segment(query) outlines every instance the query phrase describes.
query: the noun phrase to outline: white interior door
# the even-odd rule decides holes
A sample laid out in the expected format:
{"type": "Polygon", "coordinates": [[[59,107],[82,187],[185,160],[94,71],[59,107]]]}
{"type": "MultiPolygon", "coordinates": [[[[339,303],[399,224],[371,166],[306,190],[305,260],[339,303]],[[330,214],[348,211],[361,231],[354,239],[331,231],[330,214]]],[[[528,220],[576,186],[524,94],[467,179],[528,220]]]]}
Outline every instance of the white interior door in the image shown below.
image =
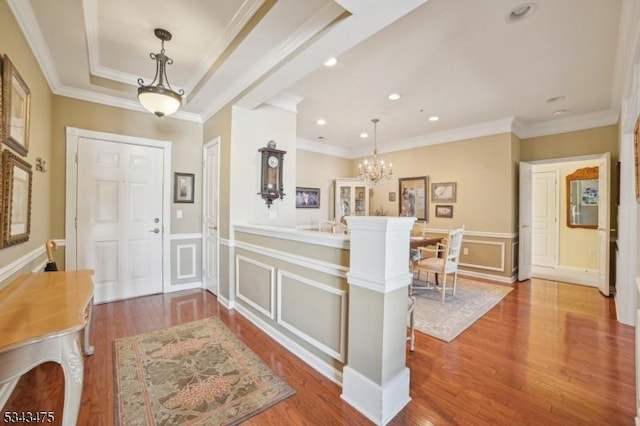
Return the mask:
{"type": "Polygon", "coordinates": [[[599,160],[598,187],[599,196],[598,205],[598,247],[599,251],[598,256],[598,289],[605,295],[609,296],[610,279],[609,281],[610,249],[610,201],[609,203],[610,185],[609,173],[610,167],[610,154],[606,153],[601,156],[599,160]]]}
{"type": "Polygon", "coordinates": [[[219,278],[218,222],[219,166],[219,137],[204,146],[203,159],[204,157],[203,184],[203,246],[204,286],[207,290],[216,295],[218,294],[219,278]]]}
{"type": "Polygon", "coordinates": [[[77,186],[77,269],[94,269],[95,299],[97,303],[163,292],[163,151],[159,148],[85,138],[80,138],[78,145],[77,186]]]}
{"type": "Polygon", "coordinates": [[[557,187],[557,171],[535,171],[532,176],[532,265],[540,266],[553,267],[557,267],[557,244],[558,234],[557,225],[558,207],[557,202],[558,198],[557,187]]]}
{"type": "Polygon", "coordinates": [[[518,275],[518,280],[523,281],[531,278],[532,274],[532,257],[531,253],[532,245],[531,241],[532,237],[532,165],[524,162],[520,162],[519,191],[519,245],[518,250],[519,254],[518,275]]]}

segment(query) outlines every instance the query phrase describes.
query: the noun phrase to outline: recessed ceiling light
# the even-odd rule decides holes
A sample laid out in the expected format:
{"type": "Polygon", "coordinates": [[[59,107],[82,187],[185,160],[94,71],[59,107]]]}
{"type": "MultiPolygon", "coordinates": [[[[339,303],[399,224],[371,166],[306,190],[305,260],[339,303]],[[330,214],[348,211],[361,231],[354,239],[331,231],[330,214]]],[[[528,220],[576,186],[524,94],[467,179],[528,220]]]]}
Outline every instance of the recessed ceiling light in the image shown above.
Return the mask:
{"type": "Polygon", "coordinates": [[[316,124],[321,126],[326,124],[326,120],[322,119],[318,119],[316,122],[316,124]]]}
{"type": "Polygon", "coordinates": [[[551,98],[550,98],[546,100],[547,103],[551,103],[558,102],[564,100],[565,100],[565,96],[556,96],[551,98]]]}
{"type": "Polygon", "coordinates": [[[505,19],[507,23],[514,23],[519,22],[528,17],[532,15],[537,8],[537,4],[532,2],[527,2],[529,3],[524,3],[515,7],[506,15],[505,19]]]}
{"type": "Polygon", "coordinates": [[[388,95],[388,99],[391,100],[397,100],[401,98],[401,95],[398,93],[392,93],[388,95]]]}
{"type": "Polygon", "coordinates": [[[331,58],[324,62],[324,66],[329,67],[335,66],[337,63],[338,62],[336,58],[334,57],[331,58]]]}
{"type": "Polygon", "coordinates": [[[318,136],[317,139],[322,140],[326,139],[325,138],[324,136],[318,136]]]}
{"type": "Polygon", "coordinates": [[[553,115],[556,116],[560,116],[564,115],[569,111],[566,109],[560,109],[562,110],[557,110],[553,112],[553,115]]]}
{"type": "Polygon", "coordinates": [[[428,120],[432,122],[435,122],[439,120],[439,117],[437,116],[430,116],[428,120]]]}
{"type": "Polygon", "coordinates": [[[360,133],[360,138],[368,138],[368,134],[369,133],[364,132],[360,133]]]}

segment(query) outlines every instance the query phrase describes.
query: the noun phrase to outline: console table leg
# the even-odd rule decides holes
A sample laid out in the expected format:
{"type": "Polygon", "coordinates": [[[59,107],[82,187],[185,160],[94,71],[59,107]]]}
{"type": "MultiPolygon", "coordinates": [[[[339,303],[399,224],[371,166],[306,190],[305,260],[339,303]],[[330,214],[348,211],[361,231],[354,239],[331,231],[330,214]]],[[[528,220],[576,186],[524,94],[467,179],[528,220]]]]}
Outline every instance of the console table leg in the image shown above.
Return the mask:
{"type": "Polygon", "coordinates": [[[83,384],[84,365],[83,364],[83,356],[81,352],[79,334],[75,333],[62,337],[63,340],[61,350],[61,364],[64,375],[65,387],[64,404],[62,420],[63,426],[75,426],[77,423],[77,419],[80,406],[83,384]]]}
{"type": "Polygon", "coordinates": [[[85,316],[86,314],[87,323],[83,330],[83,343],[84,353],[87,355],[93,355],[95,351],[95,347],[90,344],[89,339],[90,330],[91,326],[92,313],[93,297],[87,306],[85,316]]]}

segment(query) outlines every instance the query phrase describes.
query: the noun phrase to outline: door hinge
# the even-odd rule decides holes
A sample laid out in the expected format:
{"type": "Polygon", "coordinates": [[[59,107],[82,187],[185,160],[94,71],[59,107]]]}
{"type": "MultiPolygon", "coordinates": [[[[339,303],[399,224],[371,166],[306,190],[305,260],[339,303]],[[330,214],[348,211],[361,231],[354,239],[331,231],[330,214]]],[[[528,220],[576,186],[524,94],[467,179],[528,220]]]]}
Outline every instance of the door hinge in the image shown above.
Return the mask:
{"type": "Polygon", "coordinates": [[[78,224],[77,216],[74,220],[74,225],[77,230],[78,224]]]}
{"type": "Polygon", "coordinates": [[[75,162],[78,163],[79,163],[79,157],[77,152],[75,155],[75,162]]]}

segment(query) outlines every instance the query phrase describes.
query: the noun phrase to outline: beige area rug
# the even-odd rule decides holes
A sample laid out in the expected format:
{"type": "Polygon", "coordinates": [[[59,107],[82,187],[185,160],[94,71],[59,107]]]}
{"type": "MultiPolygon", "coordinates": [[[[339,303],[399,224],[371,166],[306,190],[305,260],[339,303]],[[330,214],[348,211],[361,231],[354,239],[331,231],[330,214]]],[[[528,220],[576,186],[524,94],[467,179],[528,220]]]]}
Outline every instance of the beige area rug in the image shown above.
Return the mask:
{"type": "Polygon", "coordinates": [[[267,367],[246,345],[237,339],[229,329],[216,318],[209,318],[165,329],[115,340],[114,347],[115,424],[124,425],[235,425],[294,394],[293,390],[267,367]]]}
{"type": "Polygon", "coordinates": [[[490,284],[459,277],[455,296],[452,296],[448,287],[445,303],[441,303],[441,293],[435,289],[416,288],[415,283],[413,293],[416,297],[415,318],[415,330],[437,338],[449,343],[480,318],[505,297],[512,289],[509,285],[490,284]]]}

